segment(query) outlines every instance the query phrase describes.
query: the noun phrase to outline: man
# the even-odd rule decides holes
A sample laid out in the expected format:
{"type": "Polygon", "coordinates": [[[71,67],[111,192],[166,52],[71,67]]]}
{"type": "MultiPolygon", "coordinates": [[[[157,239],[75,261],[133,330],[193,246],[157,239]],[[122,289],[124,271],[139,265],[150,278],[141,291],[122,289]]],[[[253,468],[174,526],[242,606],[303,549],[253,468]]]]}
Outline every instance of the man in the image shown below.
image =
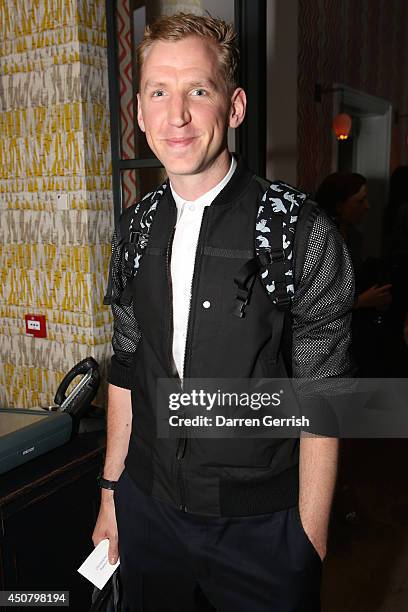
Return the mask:
{"type": "MultiPolygon", "coordinates": [[[[245,612],[316,612],[319,608],[320,565],[326,553],[327,528],[336,472],[337,440],[314,437],[280,440],[159,439],[154,411],[158,378],[248,378],[281,376],[285,368],[282,352],[273,360],[270,351],[276,312],[257,275],[245,318],[234,317],[230,310],[235,298],[234,276],[253,250],[256,211],[264,190],[242,160],[229,154],[226,129],[239,127],[245,116],[246,94],[236,83],[237,54],[234,31],[221,20],[180,14],[160,19],[147,32],[139,50],[140,90],[138,97],[138,122],[151,148],[166,168],[169,180],[158,205],[145,254],[132,285],[132,306],[119,304],[125,280],[121,269],[120,246],[114,234],[111,270],[114,323],[113,355],[109,377],[108,432],[99,517],[93,535],[94,544],[109,537],[109,558],[113,564],[120,553],[120,573],[127,609],[159,612],[206,610],[245,612]]],[[[349,318],[353,300],[353,275],[343,242],[323,213],[319,213],[311,230],[305,257],[296,263],[296,290],[292,305],[292,364],[294,376],[345,376],[348,372],[349,318]]],[[[134,206],[121,216],[125,226],[135,212],[134,206]]]]}

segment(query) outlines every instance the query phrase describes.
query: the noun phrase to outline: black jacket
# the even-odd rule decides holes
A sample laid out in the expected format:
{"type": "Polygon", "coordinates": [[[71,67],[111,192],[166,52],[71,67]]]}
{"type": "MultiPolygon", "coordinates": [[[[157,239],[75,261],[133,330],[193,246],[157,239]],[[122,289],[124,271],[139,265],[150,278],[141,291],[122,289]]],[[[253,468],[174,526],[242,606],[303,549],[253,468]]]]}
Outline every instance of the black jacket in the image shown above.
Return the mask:
{"type": "MultiPolygon", "coordinates": [[[[266,513],[295,505],[298,497],[298,439],[163,439],[156,435],[156,401],[157,379],[175,377],[172,355],[172,293],[170,273],[171,244],[176,218],[176,205],[168,188],[158,206],[147,249],[133,284],[133,305],[128,307],[114,303],[112,307],[114,316],[113,356],[109,376],[109,383],[131,389],[133,417],[129,449],[125,464],[130,475],[141,489],[159,499],[193,513],[228,516],[266,513]]],[[[231,314],[237,291],[233,280],[238,269],[254,255],[254,232],[257,209],[264,190],[240,159],[236,171],[228,184],[204,212],[196,255],[186,346],[184,378],[272,378],[288,376],[288,364],[280,351],[274,355],[270,345],[277,314],[258,276],[254,282],[250,304],[243,319],[231,314]],[[204,302],[210,302],[210,308],[203,307],[204,302]]],[[[300,255],[295,243],[295,296],[292,307],[292,376],[346,376],[351,369],[348,355],[350,316],[354,292],[352,267],[341,236],[324,213],[320,212],[313,219],[306,248],[300,255]]],[[[121,271],[120,247],[114,235],[112,261],[113,298],[117,303],[124,281],[121,271]]],[[[134,211],[132,206],[123,213],[120,227],[125,227],[134,211]]]]}

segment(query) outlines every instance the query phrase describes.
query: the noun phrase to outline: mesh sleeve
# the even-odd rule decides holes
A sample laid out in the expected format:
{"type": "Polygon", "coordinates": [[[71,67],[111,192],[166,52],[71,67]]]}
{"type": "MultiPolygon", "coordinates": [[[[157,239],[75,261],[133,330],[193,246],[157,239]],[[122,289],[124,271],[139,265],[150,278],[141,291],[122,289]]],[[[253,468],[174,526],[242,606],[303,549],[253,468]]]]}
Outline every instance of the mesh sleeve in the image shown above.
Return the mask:
{"type": "Polygon", "coordinates": [[[108,375],[108,382],[116,386],[131,389],[133,377],[133,367],[136,350],[141,336],[139,325],[135,318],[132,304],[128,306],[119,304],[119,299],[126,283],[126,278],[123,271],[121,263],[121,249],[118,243],[117,234],[115,230],[112,240],[112,252],[110,266],[110,277],[111,305],[113,316],[113,330],[112,345],[114,353],[111,359],[108,375]]]}
{"type": "Polygon", "coordinates": [[[309,237],[303,266],[294,296],[292,306],[293,326],[292,365],[294,378],[320,378],[353,376],[354,366],[351,356],[351,319],[354,300],[354,273],[348,250],[342,237],[330,219],[322,211],[315,219],[309,237]]]}

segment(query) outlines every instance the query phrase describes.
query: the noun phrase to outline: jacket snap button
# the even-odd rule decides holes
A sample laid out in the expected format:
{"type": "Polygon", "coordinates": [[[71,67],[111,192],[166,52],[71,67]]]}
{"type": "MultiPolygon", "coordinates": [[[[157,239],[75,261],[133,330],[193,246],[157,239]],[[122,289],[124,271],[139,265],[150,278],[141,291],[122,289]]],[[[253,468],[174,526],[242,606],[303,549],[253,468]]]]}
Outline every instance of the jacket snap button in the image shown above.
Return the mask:
{"type": "Polygon", "coordinates": [[[211,305],[210,301],[206,300],[207,301],[204,301],[202,305],[203,305],[204,308],[208,309],[211,305]]]}

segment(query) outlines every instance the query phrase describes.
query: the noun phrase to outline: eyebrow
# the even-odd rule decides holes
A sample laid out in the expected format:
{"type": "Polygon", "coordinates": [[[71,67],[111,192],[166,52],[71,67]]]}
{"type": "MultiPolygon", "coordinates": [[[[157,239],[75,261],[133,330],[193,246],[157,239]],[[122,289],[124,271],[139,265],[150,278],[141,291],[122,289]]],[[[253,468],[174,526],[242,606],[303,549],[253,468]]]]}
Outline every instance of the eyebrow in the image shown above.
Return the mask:
{"type": "Polygon", "coordinates": [[[211,88],[218,91],[218,87],[216,83],[211,79],[198,79],[200,80],[195,80],[188,83],[189,86],[198,87],[206,87],[211,88]]]}
{"type": "MultiPolygon", "coordinates": [[[[211,79],[200,79],[186,82],[187,87],[207,87],[216,91],[220,90],[215,82],[211,79]]],[[[145,84],[144,89],[153,88],[166,87],[167,83],[163,81],[157,81],[148,79],[145,84]]]]}
{"type": "Polygon", "coordinates": [[[150,87],[154,88],[163,87],[166,85],[165,83],[160,81],[156,81],[150,80],[148,79],[145,84],[144,90],[145,88],[145,90],[150,87]]]}

